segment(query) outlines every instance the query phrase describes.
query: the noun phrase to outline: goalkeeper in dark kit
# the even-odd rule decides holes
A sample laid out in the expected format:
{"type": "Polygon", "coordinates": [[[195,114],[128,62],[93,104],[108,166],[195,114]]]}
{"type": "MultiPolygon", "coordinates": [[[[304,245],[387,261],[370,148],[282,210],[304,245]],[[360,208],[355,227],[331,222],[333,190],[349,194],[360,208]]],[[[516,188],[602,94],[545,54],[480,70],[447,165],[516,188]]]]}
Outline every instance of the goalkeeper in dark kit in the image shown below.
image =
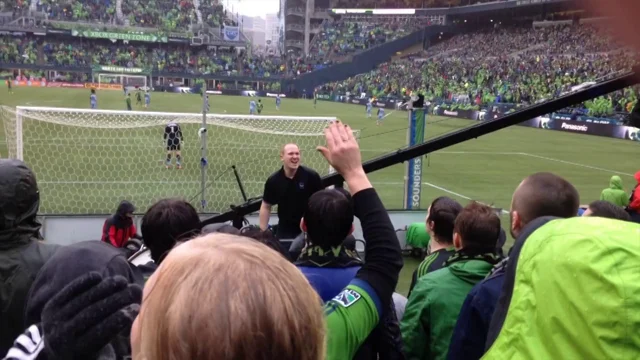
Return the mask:
{"type": "Polygon", "coordinates": [[[165,165],[168,170],[172,167],[172,155],[175,155],[176,161],[176,165],[177,169],[182,169],[181,158],[181,145],[184,144],[183,140],[183,136],[179,123],[172,122],[166,125],[164,133],[164,140],[166,143],[167,156],[165,165]]]}

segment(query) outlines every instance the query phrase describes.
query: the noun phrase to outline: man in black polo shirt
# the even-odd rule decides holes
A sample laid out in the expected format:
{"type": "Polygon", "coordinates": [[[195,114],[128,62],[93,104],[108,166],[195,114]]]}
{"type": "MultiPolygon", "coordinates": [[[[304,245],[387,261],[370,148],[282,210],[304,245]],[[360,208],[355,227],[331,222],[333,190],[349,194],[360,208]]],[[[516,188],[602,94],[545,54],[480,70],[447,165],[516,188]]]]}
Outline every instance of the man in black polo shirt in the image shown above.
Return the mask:
{"type": "Polygon", "coordinates": [[[307,205],[308,200],[313,193],[322,189],[322,183],[319,174],[312,169],[300,165],[300,150],[296,144],[286,144],[281,150],[280,154],[283,165],[281,169],[270,176],[266,181],[261,208],[259,213],[260,227],[263,231],[267,229],[272,206],[278,204],[278,214],[279,222],[276,236],[281,240],[292,240],[301,234],[300,222],[307,205]]]}

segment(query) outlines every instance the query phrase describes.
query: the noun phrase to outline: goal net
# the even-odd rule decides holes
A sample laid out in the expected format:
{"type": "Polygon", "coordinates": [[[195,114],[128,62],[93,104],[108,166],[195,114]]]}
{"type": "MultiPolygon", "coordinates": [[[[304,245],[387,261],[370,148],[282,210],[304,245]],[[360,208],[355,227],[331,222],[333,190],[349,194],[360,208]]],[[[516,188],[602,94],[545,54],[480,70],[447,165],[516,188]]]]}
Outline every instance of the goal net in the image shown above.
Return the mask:
{"type": "Polygon", "coordinates": [[[147,89],[147,77],[142,75],[132,75],[114,74],[98,73],[98,89],[104,88],[104,85],[112,85],[114,84],[121,85],[125,88],[129,89],[137,87],[143,89],[147,89]]]}
{"type": "MultiPolygon", "coordinates": [[[[142,213],[154,202],[162,198],[173,197],[184,198],[201,212],[201,141],[198,134],[202,120],[202,114],[94,110],[36,107],[12,107],[0,106],[0,119],[3,125],[9,157],[24,160],[36,173],[41,195],[41,214],[103,214],[113,212],[119,202],[124,199],[131,200],[142,213]],[[165,125],[170,122],[179,122],[185,139],[181,147],[183,169],[165,169],[166,143],[163,138],[165,125]]],[[[281,166],[279,151],[284,143],[297,143],[301,150],[303,164],[325,175],[331,171],[325,159],[315,150],[316,146],[324,144],[324,128],[336,118],[233,115],[207,114],[207,158],[205,198],[207,202],[206,212],[227,212],[231,204],[237,205],[244,202],[232,168],[236,167],[248,197],[261,197],[265,180],[281,166]]]]}

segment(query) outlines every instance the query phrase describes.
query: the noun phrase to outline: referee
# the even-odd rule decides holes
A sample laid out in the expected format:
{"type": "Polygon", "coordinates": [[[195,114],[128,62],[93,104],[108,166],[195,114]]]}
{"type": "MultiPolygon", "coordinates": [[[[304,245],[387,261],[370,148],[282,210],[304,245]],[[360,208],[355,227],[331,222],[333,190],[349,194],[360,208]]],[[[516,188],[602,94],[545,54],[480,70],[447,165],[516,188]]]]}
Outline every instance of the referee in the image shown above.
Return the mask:
{"type": "Polygon", "coordinates": [[[280,170],[271,175],[266,181],[264,191],[262,203],[259,214],[260,227],[263,231],[267,229],[272,207],[278,204],[278,215],[279,221],[276,234],[277,238],[285,242],[292,242],[296,239],[296,247],[290,250],[300,251],[305,244],[301,235],[300,222],[307,205],[308,200],[313,193],[322,189],[322,182],[319,174],[311,168],[300,165],[301,160],[299,147],[295,144],[286,144],[281,148],[280,155],[283,165],[280,170]]]}

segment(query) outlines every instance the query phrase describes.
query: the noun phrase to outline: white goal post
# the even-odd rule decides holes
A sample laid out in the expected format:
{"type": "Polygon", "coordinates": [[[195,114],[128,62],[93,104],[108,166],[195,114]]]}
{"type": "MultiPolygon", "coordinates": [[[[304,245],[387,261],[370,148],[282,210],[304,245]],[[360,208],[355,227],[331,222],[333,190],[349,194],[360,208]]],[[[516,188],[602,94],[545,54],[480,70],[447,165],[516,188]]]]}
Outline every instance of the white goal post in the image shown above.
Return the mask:
{"type": "Polygon", "coordinates": [[[201,186],[201,143],[199,137],[203,115],[199,113],[178,113],[100,110],[42,107],[14,107],[0,106],[0,113],[9,157],[23,160],[35,171],[41,194],[41,214],[103,214],[112,212],[123,198],[132,201],[140,212],[144,212],[156,200],[171,197],[184,198],[200,210],[200,193],[205,190],[207,202],[206,212],[227,212],[230,206],[244,202],[233,169],[237,169],[248,198],[262,196],[265,179],[281,167],[279,152],[284,143],[298,143],[302,153],[302,163],[324,175],[329,173],[330,169],[324,158],[314,149],[324,143],[324,129],[335,117],[308,117],[207,114],[207,143],[206,188],[201,186]],[[163,137],[165,125],[170,122],[180,123],[184,138],[181,148],[183,169],[166,169],[167,147],[163,137]]]}

